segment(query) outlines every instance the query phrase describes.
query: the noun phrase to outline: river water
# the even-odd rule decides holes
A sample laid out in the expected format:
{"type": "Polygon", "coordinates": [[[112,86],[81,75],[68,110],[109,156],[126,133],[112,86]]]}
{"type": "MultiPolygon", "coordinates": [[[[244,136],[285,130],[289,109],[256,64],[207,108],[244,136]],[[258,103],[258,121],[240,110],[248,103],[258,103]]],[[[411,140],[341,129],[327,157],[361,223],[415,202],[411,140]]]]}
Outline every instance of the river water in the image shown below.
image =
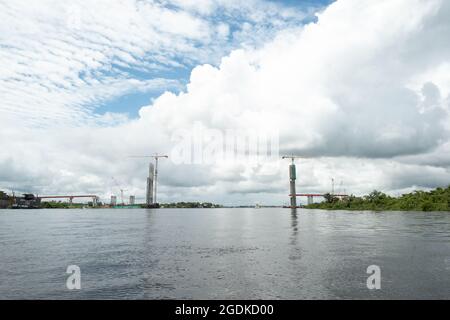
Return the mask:
{"type": "Polygon", "coordinates": [[[23,210],[0,210],[0,299],[257,299],[450,299],[450,213],[394,212],[360,212],[299,210],[293,215],[289,209],[265,208],[261,209],[169,209],[23,210]],[[81,290],[68,290],[66,285],[68,265],[78,265],[81,271],[81,290]],[[381,290],[369,290],[366,284],[367,268],[372,265],[379,266],[381,290]]]}

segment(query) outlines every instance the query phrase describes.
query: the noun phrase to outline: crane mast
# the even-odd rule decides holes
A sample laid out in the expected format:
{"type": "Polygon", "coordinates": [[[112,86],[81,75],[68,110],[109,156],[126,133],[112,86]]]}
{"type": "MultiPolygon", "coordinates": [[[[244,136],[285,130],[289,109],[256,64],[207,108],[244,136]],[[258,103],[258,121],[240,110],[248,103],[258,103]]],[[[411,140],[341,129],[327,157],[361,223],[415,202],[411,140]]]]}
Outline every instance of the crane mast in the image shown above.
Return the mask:
{"type": "Polygon", "coordinates": [[[123,207],[125,205],[124,200],[124,191],[126,191],[125,189],[121,188],[117,181],[113,176],[112,179],[116,186],[119,188],[121,197],[121,203],[123,207]]]}
{"type": "Polygon", "coordinates": [[[154,154],[156,155],[144,156],[133,156],[130,158],[153,158],[155,161],[154,175],[153,188],[153,204],[157,204],[157,187],[158,171],[158,167],[159,159],[162,158],[166,158],[167,160],[168,156],[166,155],[162,155],[154,154]]]}

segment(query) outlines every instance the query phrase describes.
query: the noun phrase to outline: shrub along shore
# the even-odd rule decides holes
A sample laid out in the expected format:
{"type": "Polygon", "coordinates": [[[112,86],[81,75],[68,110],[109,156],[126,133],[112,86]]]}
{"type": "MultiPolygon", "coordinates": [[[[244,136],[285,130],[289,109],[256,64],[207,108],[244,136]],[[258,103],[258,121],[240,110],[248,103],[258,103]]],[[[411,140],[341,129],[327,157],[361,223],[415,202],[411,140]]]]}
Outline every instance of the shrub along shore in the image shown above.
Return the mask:
{"type": "Polygon", "coordinates": [[[450,211],[450,186],[446,188],[438,188],[431,191],[415,191],[411,193],[405,194],[399,197],[393,197],[376,190],[365,196],[357,197],[353,195],[340,199],[330,194],[325,195],[325,201],[321,203],[316,203],[306,206],[306,208],[313,209],[338,210],[362,210],[385,211],[450,211]]]}

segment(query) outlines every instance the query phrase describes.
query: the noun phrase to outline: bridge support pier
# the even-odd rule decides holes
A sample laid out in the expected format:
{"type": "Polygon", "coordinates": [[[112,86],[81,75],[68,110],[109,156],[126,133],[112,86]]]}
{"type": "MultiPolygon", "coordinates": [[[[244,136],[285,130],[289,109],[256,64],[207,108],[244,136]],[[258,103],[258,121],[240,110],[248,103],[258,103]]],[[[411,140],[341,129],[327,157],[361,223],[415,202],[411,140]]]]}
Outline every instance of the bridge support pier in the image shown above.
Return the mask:
{"type": "Polygon", "coordinates": [[[313,204],[313,196],[309,195],[308,197],[307,195],[307,204],[309,205],[313,204]]]}
{"type": "Polygon", "coordinates": [[[296,167],[294,163],[292,163],[289,168],[290,178],[290,204],[291,208],[297,208],[296,195],[296,184],[295,186],[296,180],[296,167]]]}

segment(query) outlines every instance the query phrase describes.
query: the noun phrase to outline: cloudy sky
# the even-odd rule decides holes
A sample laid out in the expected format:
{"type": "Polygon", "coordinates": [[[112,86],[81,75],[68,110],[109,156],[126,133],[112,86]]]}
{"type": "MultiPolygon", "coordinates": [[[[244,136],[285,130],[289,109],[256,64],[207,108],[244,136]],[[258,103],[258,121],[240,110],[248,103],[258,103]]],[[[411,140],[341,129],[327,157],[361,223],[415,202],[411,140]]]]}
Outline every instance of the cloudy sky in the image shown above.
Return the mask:
{"type": "MultiPolygon", "coordinates": [[[[122,188],[143,202],[149,160],[129,156],[162,153],[172,155],[180,137],[197,127],[216,132],[278,132],[280,154],[298,154],[298,192],[330,192],[332,177],[336,182],[335,190],[359,195],[377,189],[396,195],[415,189],[425,189],[450,185],[450,2],[445,0],[294,0],[284,1],[252,0],[243,2],[235,0],[79,0],[72,3],[55,0],[0,0],[0,190],[43,194],[98,194],[105,200],[122,188]]],[[[222,161],[215,163],[178,163],[172,159],[161,160],[159,201],[211,201],[224,204],[288,204],[288,161],[269,158],[256,164],[245,161],[222,161]]]]}

